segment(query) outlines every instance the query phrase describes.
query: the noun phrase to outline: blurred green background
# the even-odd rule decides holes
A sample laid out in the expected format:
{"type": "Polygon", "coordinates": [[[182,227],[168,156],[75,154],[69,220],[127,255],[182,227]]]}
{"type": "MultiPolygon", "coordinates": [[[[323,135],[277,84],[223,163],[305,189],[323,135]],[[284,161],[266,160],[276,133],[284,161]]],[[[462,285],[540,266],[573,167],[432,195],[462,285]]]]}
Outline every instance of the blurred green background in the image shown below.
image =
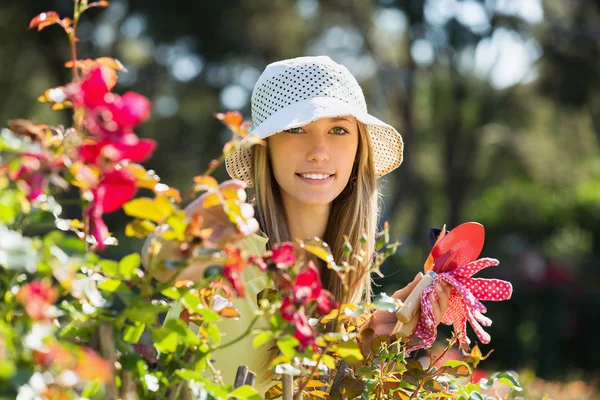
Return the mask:
{"type": "MultiPolygon", "coordinates": [[[[478,221],[486,227],[486,243],[482,256],[500,259],[500,266],[483,271],[479,276],[505,278],[515,285],[512,300],[487,304],[492,340],[482,351],[496,350],[480,365],[488,370],[511,369],[548,381],[581,381],[596,387],[600,378],[600,341],[594,328],[600,306],[600,1],[584,0],[240,0],[168,1],[114,0],[109,8],[88,10],[79,26],[79,58],[109,56],[119,59],[129,71],[121,73],[116,92],[132,90],[146,95],[153,103],[152,118],[138,129],[139,136],[157,139],[159,148],[144,166],[157,172],[164,182],[186,193],[191,187],[191,178],[205,170],[210,160],[218,156],[230,133],[212,116],[215,111],[239,110],[250,120],[249,100],[253,85],[267,63],[295,56],[324,54],[347,66],[363,86],[370,112],[398,128],[405,141],[404,165],[381,180],[383,198],[381,222],[389,220],[394,237],[404,243],[395,256],[386,261],[375,291],[394,292],[420,271],[430,248],[428,229],[446,224],[449,229],[465,221],[478,221]]],[[[55,112],[35,100],[45,89],[66,83],[70,78],[64,63],[70,56],[65,34],[57,25],[39,33],[26,29],[31,17],[50,9],[70,17],[72,0],[2,0],[0,8],[0,126],[10,119],[30,117],[41,123],[67,124],[69,112],[55,112]]],[[[122,231],[129,218],[118,212],[105,217],[122,246],[107,250],[104,256],[118,258],[140,248],[141,241],[124,237],[122,231]]],[[[228,178],[223,166],[215,174],[220,181],[228,178]]]]}

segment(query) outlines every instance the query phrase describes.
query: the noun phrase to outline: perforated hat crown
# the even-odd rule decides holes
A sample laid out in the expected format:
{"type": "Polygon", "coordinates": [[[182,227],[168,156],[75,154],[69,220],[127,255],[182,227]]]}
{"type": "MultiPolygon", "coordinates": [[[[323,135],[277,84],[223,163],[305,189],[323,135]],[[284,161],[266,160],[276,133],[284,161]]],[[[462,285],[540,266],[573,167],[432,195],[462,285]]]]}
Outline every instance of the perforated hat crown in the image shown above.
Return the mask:
{"type": "MultiPolygon", "coordinates": [[[[402,163],[403,145],[402,137],[394,128],[368,113],[364,95],[357,81],[347,68],[335,62],[327,56],[301,57],[276,62],[268,65],[255,84],[251,99],[252,117],[254,128],[249,135],[263,139],[284,130],[302,126],[322,118],[329,118],[341,116],[352,116],[367,126],[373,148],[376,177],[380,177],[398,167],[402,163]]],[[[252,146],[244,146],[226,157],[226,168],[231,178],[243,180],[249,187],[253,186],[252,167],[252,146]]]]}

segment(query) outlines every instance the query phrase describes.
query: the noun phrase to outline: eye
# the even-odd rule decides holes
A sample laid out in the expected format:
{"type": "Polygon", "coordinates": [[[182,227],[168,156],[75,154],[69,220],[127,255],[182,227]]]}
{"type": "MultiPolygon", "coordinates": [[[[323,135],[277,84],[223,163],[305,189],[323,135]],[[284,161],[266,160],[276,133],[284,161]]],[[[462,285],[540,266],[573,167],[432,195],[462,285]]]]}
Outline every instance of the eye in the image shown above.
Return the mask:
{"type": "Polygon", "coordinates": [[[346,135],[351,133],[346,129],[340,126],[337,126],[331,129],[331,131],[336,135],[346,135]]]}
{"type": "Polygon", "coordinates": [[[294,134],[298,134],[303,132],[301,127],[294,127],[296,128],[292,128],[284,130],[284,132],[294,134]]]}

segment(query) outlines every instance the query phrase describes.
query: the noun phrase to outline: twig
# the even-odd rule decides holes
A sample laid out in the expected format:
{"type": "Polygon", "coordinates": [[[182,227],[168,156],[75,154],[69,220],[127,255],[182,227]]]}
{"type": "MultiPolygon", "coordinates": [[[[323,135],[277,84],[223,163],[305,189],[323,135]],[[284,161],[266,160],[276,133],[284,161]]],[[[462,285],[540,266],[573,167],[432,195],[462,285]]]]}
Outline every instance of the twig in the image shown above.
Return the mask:
{"type": "MultiPolygon", "coordinates": [[[[100,347],[100,352],[103,358],[107,360],[112,372],[114,375],[114,368],[116,357],[114,334],[113,326],[107,323],[100,323],[98,330],[98,335],[100,347]]],[[[117,400],[119,394],[116,386],[116,382],[113,375],[113,378],[106,384],[106,399],[111,400],[117,400]]]]}

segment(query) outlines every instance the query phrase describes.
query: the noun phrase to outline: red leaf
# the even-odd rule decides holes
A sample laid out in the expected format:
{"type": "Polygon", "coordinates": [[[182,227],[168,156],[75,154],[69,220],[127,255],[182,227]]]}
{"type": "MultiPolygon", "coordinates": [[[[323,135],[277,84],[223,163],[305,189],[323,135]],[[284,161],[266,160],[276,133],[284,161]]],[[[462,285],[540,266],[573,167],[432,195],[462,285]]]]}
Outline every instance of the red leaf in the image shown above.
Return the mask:
{"type": "Polygon", "coordinates": [[[38,32],[45,27],[58,22],[60,18],[59,14],[53,11],[49,11],[40,14],[32,19],[29,24],[29,28],[38,27],[38,32]]]}

